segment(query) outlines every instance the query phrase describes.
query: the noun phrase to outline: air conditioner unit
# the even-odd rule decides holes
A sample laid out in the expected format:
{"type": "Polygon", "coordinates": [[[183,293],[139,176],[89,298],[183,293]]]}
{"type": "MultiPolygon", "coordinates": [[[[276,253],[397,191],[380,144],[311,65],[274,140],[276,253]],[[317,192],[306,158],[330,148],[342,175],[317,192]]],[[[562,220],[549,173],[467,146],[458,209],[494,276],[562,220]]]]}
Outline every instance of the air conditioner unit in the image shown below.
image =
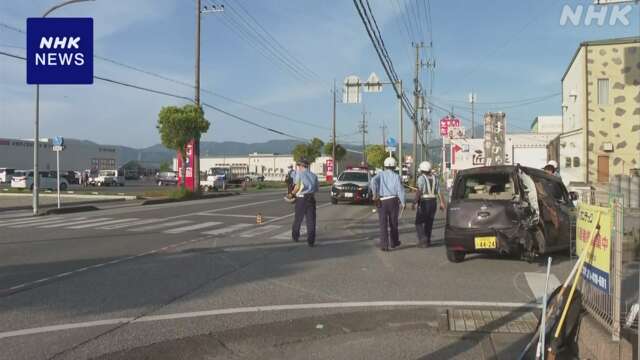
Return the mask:
{"type": "Polygon", "coordinates": [[[613,143],[609,142],[606,142],[602,144],[603,151],[612,152],[614,150],[613,143]]]}

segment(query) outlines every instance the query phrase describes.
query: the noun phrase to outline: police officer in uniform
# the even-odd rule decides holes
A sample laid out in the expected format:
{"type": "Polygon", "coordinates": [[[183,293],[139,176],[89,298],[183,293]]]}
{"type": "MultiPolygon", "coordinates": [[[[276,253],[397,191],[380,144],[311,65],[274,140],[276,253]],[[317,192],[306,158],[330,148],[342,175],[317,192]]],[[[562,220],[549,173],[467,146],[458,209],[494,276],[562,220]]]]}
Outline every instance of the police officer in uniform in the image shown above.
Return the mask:
{"type": "Polygon", "coordinates": [[[437,201],[439,200],[441,210],[443,210],[445,205],[444,199],[442,195],[439,191],[439,186],[438,179],[431,172],[432,167],[430,162],[424,161],[419,164],[419,169],[421,173],[417,180],[417,189],[414,202],[412,208],[418,205],[415,219],[415,223],[418,239],[418,243],[417,247],[424,248],[431,246],[431,238],[432,228],[437,208],[437,201]]]}
{"type": "Polygon", "coordinates": [[[298,242],[300,235],[300,229],[303,219],[306,218],[307,240],[309,247],[313,247],[315,243],[316,217],[316,200],[314,195],[318,190],[318,177],[309,170],[309,161],[302,157],[296,164],[297,168],[294,179],[295,185],[291,194],[296,197],[295,204],[295,212],[294,221],[292,227],[292,238],[294,242],[298,242]]]}
{"type": "Polygon", "coordinates": [[[391,157],[384,160],[384,170],[376,175],[371,181],[371,186],[374,200],[378,209],[380,232],[380,241],[379,246],[382,251],[387,251],[400,245],[398,227],[399,207],[405,208],[405,193],[402,185],[400,176],[394,172],[396,165],[396,160],[391,157]]]}

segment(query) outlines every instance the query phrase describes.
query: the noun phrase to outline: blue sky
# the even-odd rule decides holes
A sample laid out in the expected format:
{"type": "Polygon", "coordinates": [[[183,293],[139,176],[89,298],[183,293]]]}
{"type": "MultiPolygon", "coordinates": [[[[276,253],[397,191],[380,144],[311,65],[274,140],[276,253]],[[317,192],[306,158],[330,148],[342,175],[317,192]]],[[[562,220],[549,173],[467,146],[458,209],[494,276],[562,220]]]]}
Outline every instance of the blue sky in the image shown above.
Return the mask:
{"type": "MultiPolygon", "coordinates": [[[[591,1],[526,0],[508,1],[431,0],[431,33],[422,7],[428,0],[371,0],[371,5],[398,73],[408,86],[413,76],[414,55],[410,42],[433,39],[433,47],[425,49],[424,58],[436,58],[435,76],[423,75],[425,86],[433,85],[432,101],[440,107],[451,108],[466,122],[471,118],[466,99],[472,89],[477,95],[477,112],[506,111],[510,131],[526,131],[535,116],[561,114],[560,96],[523,106],[508,102],[560,93],[560,79],[579,43],[588,40],[640,35],[640,9],[636,4],[628,17],[630,25],[559,25],[563,6],[590,5],[591,1]]],[[[226,12],[204,15],[202,21],[202,87],[230,98],[318,126],[313,127],[264,114],[203,92],[203,101],[266,126],[305,138],[316,136],[328,141],[331,121],[331,85],[334,79],[340,84],[348,74],[366,78],[372,71],[384,78],[384,73],[351,1],[224,0],[226,12]],[[297,60],[312,72],[311,80],[300,80],[276,60],[264,56],[248,41],[242,18],[250,22],[241,5],[297,60]]],[[[95,54],[187,83],[193,83],[194,23],[194,0],[97,0],[89,3],[72,5],[58,11],[54,16],[90,16],[94,18],[95,54]]],[[[41,90],[41,136],[60,135],[106,143],[143,147],[160,142],[154,124],[162,105],[181,105],[183,101],[96,81],[92,86],[43,86],[41,90]]],[[[24,62],[0,56],[0,137],[32,137],[35,89],[26,83],[24,62]]],[[[0,50],[24,55],[25,35],[1,24],[24,30],[26,17],[38,16],[57,0],[3,0],[0,4],[0,50]]],[[[203,140],[257,142],[283,137],[243,123],[211,110],[206,110],[206,115],[213,125],[203,140]]],[[[386,87],[381,94],[364,94],[364,103],[368,113],[370,142],[380,142],[383,121],[389,128],[389,134],[398,136],[397,105],[391,88],[386,87]]],[[[193,89],[96,59],[94,74],[191,97],[193,89]]],[[[363,106],[338,104],[338,131],[342,142],[360,142],[356,133],[363,106]]],[[[435,121],[445,114],[434,108],[433,117],[435,121]]],[[[410,134],[411,127],[406,120],[405,134],[410,134]]]]}

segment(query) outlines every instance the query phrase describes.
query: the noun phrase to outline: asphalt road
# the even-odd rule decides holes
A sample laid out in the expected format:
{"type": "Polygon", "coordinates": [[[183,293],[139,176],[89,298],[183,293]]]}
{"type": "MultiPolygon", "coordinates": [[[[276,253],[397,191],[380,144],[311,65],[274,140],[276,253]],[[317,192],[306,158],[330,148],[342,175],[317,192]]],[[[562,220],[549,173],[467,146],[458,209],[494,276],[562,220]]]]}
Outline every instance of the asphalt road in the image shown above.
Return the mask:
{"type": "MultiPolygon", "coordinates": [[[[483,358],[492,353],[500,358],[511,358],[525,335],[452,334],[441,322],[448,309],[459,308],[530,311],[538,294],[543,266],[506,258],[471,256],[461,264],[448,263],[442,243],[442,218],[436,219],[435,245],[428,249],[416,249],[412,218],[415,212],[405,211],[401,227],[403,246],[389,253],[379,252],[373,243],[377,236],[377,218],[369,206],[331,205],[325,189],[318,197],[317,247],[311,248],[289,240],[293,206],[285,203],[280,192],[254,193],[225,198],[139,207],[118,207],[92,212],[32,218],[25,211],[0,214],[0,359],[234,358],[483,358]],[[256,214],[261,213],[265,222],[256,226],[256,214]]],[[[568,259],[558,255],[554,260],[555,277],[563,279],[570,265],[568,259]]]]}

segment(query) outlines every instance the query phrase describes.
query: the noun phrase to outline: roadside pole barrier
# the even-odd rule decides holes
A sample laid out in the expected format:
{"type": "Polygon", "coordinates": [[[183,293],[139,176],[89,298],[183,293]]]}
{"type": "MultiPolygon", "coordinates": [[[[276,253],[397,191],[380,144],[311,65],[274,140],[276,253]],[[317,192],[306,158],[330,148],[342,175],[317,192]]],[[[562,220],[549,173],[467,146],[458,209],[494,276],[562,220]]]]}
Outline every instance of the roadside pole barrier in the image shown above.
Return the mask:
{"type": "Polygon", "coordinates": [[[542,304],[542,311],[540,329],[539,343],[537,349],[536,355],[536,359],[545,360],[545,352],[546,324],[546,313],[548,297],[548,288],[551,268],[552,258],[548,256],[546,277],[545,286],[545,290],[543,295],[542,304]]]}
{"type": "MultiPolygon", "coordinates": [[[[574,277],[575,276],[580,276],[580,273],[576,274],[578,268],[582,262],[586,258],[589,251],[594,246],[592,246],[596,231],[599,224],[600,218],[600,213],[598,213],[591,234],[588,245],[583,249],[580,255],[578,262],[573,266],[571,271],[556,296],[556,299],[562,299],[566,290],[574,277]]],[[[533,338],[529,341],[523,350],[518,358],[520,360],[524,359],[524,358],[534,344],[537,343],[541,329],[539,326],[537,332],[535,333],[533,338]]],[[[555,311],[555,306],[560,302],[555,302],[549,310],[547,316],[555,311]]],[[[556,357],[550,357],[550,359],[554,359],[556,357]]],[[[549,319],[545,319],[545,321],[549,319]]]]}

